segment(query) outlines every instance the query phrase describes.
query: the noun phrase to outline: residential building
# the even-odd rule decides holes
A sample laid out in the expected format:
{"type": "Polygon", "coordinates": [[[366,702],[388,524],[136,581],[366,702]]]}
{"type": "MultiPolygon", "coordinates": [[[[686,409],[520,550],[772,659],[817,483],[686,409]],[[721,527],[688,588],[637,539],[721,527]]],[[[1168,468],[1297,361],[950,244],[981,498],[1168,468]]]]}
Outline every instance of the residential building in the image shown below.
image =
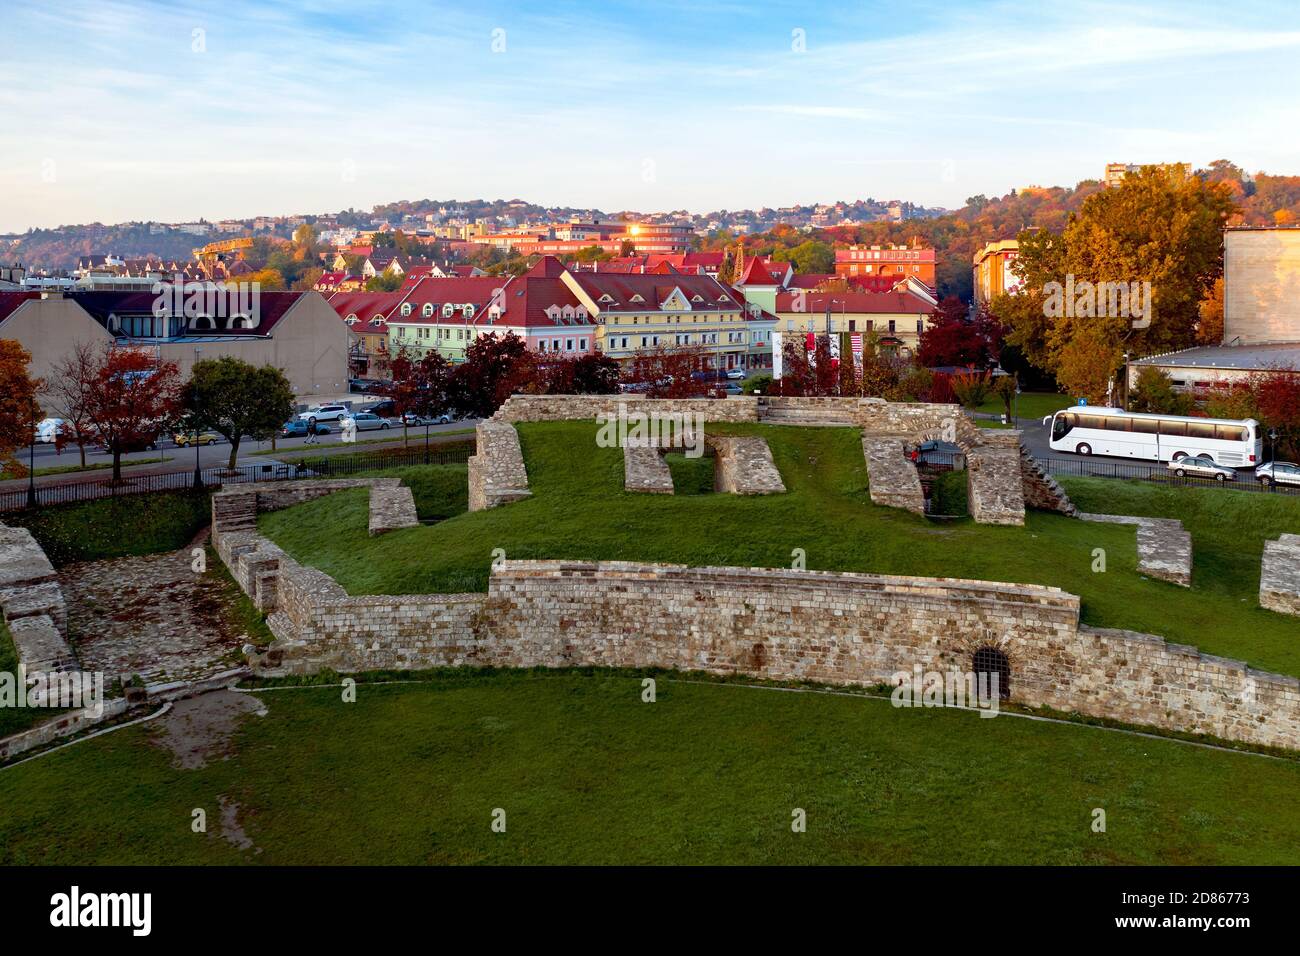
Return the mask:
{"type": "Polygon", "coordinates": [[[1193,169],[1192,164],[1184,163],[1140,164],[1122,163],[1107,163],[1105,169],[1103,183],[1107,188],[1119,185],[1127,175],[1137,172],[1148,164],[1167,171],[1181,170],[1184,175],[1191,176],[1193,169]]]}
{"type": "Polygon", "coordinates": [[[936,254],[934,248],[926,248],[914,245],[879,245],[865,246],[855,245],[835,250],[837,275],[851,276],[884,276],[894,278],[914,277],[925,284],[932,290],[936,289],[936,254]]]}
{"type": "Polygon", "coordinates": [[[349,368],[352,376],[383,379],[389,377],[389,331],[387,323],[388,312],[397,304],[401,297],[400,292],[339,291],[329,296],[328,303],[349,330],[349,368]]]}
{"type": "Polygon", "coordinates": [[[178,314],[153,292],[79,291],[66,294],[55,291],[39,293],[0,293],[0,337],[18,340],[32,355],[31,374],[49,380],[54,366],[79,342],[148,350],[161,361],[175,361],[186,379],[196,360],[232,355],[256,365],[269,364],[283,370],[298,398],[335,394],[346,390],[348,345],[347,330],[321,295],[315,292],[261,292],[245,311],[230,311],[236,296],[221,300],[219,309],[194,315],[178,314]]]}
{"type": "Polygon", "coordinates": [[[795,290],[780,293],[776,300],[777,330],[783,333],[812,333],[819,335],[846,333],[876,333],[882,347],[906,353],[916,350],[921,332],[928,326],[934,303],[908,291],[874,292],[809,292],[795,290]]]}
{"type": "Polygon", "coordinates": [[[974,296],[976,305],[988,302],[999,295],[1017,292],[1021,285],[1021,281],[1012,268],[1018,256],[1018,241],[1014,239],[988,243],[975,253],[973,259],[973,274],[974,296]]]}
{"type": "Polygon", "coordinates": [[[419,358],[431,351],[436,351],[453,363],[464,362],[467,347],[480,332],[494,325],[489,309],[505,280],[491,276],[466,278],[426,276],[400,290],[398,299],[387,312],[388,348],[393,356],[404,351],[413,358],[419,358]]]}

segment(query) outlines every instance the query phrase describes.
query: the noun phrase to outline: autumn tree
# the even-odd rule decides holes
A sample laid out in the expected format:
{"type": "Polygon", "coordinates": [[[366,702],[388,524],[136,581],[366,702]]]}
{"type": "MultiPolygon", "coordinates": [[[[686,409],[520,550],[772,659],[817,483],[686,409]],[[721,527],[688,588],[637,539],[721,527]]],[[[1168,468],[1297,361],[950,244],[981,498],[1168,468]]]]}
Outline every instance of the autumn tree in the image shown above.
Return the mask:
{"type": "Polygon", "coordinates": [[[257,366],[232,356],[225,356],[215,359],[203,359],[194,364],[191,377],[182,390],[182,406],[190,427],[197,429],[213,429],[230,442],[228,468],[235,469],[240,444],[243,437],[265,438],[273,434],[292,415],[294,408],[293,390],[282,370],[269,365],[257,366]]]}
{"type": "Polygon", "coordinates": [[[921,333],[918,352],[920,362],[927,366],[962,366],[986,369],[996,363],[1000,351],[1003,335],[1002,325],[985,304],[977,312],[973,318],[968,318],[965,303],[953,296],[947,296],[932,311],[929,322],[921,333]]]}
{"type": "Polygon", "coordinates": [[[700,346],[667,347],[660,345],[651,348],[638,350],[630,364],[624,369],[623,380],[651,398],[685,398],[706,396],[711,388],[711,376],[697,375],[708,368],[708,357],[700,346]]]}
{"type": "Polygon", "coordinates": [[[1092,193],[1059,231],[1043,228],[1021,232],[1015,270],[1024,278],[1021,293],[997,299],[994,312],[1011,327],[1007,340],[1021,348],[1034,365],[1055,372],[1059,381],[1084,395],[1104,380],[1101,367],[1123,352],[1149,354],[1187,347],[1195,338],[1201,303],[1222,271],[1222,228],[1236,208],[1229,185],[1183,174],[1182,170],[1148,167],[1126,177],[1118,186],[1092,193]],[[1137,291],[1137,301],[1130,295],[1127,310],[1116,307],[1122,299],[1096,295],[1101,283],[1120,284],[1137,291]],[[1142,293],[1149,282],[1150,298],[1142,293]]]}
{"type": "Polygon", "coordinates": [[[157,362],[151,354],[137,349],[119,348],[107,342],[94,357],[94,361],[86,368],[86,418],[91,428],[113,456],[112,478],[115,483],[121,480],[121,455],[137,446],[155,442],[160,431],[174,419],[180,409],[181,387],[178,366],[173,362],[157,362]]]}
{"type": "Polygon", "coordinates": [[[69,439],[78,447],[81,466],[86,466],[86,446],[93,444],[96,438],[88,413],[90,398],[89,393],[90,383],[93,379],[92,371],[97,365],[99,348],[88,342],[80,342],[69,352],[52,364],[50,377],[46,392],[52,411],[66,422],[66,429],[60,431],[56,438],[56,445],[60,450],[69,439]]]}
{"type": "Polygon", "coordinates": [[[0,471],[17,476],[27,475],[26,469],[16,457],[17,450],[30,444],[41,413],[36,396],[42,385],[41,380],[32,378],[29,371],[31,356],[16,340],[0,339],[0,471]]]}
{"type": "Polygon", "coordinates": [[[1065,344],[1056,351],[1056,379],[1066,394],[1086,398],[1091,404],[1103,404],[1109,396],[1116,373],[1123,363],[1119,342],[1113,339],[1104,328],[1079,322],[1080,328],[1064,339],[1065,344]]]}
{"type": "Polygon", "coordinates": [[[1224,278],[1220,276],[1214,280],[1212,285],[1198,305],[1198,321],[1196,331],[1196,342],[1201,345],[1220,345],[1224,341],[1224,278]]]}
{"type": "Polygon", "coordinates": [[[456,411],[468,417],[488,418],[514,393],[524,390],[531,380],[534,368],[533,359],[523,339],[511,331],[502,336],[494,332],[478,334],[467,347],[465,361],[454,368],[449,385],[449,403],[456,411]]]}

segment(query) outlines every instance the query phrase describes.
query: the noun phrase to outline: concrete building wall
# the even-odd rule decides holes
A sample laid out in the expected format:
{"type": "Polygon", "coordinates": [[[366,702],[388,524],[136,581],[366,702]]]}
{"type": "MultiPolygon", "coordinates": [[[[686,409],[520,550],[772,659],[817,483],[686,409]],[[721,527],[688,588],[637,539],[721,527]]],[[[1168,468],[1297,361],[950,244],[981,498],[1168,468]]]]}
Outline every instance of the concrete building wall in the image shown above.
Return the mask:
{"type": "Polygon", "coordinates": [[[1224,304],[1225,344],[1255,344],[1269,342],[1300,342],[1300,228],[1229,229],[1224,236],[1225,297],[1224,304]]]}
{"type": "Polygon", "coordinates": [[[30,374],[50,383],[54,363],[60,361],[82,343],[99,346],[112,341],[112,336],[75,302],[62,298],[34,299],[26,303],[0,323],[0,338],[16,340],[31,353],[30,374]]]}

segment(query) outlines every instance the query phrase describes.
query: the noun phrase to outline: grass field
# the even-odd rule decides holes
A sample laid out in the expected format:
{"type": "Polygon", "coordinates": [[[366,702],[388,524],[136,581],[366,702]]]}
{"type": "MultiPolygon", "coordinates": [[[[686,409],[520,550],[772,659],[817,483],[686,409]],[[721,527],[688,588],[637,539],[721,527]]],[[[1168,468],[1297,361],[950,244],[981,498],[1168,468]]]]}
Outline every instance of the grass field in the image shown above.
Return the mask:
{"type": "Polygon", "coordinates": [[[1300,763],[1218,751],[1083,727],[956,711],[895,709],[886,701],[710,682],[694,684],[660,674],[656,703],[642,703],[640,677],[625,674],[478,672],[445,675],[425,684],[360,687],[356,703],[342,704],[337,687],[261,692],[268,714],[246,717],[225,746],[198,769],[179,769],[163,743],[163,717],[0,772],[0,864],[152,863],[365,864],[477,863],[1284,864],[1300,860],[1300,763]],[[190,831],[194,808],[207,810],[208,833],[190,831]],[[807,832],[791,832],[792,810],[807,811],[807,832]],[[1090,829],[1096,807],[1106,811],[1106,833],[1090,829]],[[506,812],[506,833],[491,832],[492,812],[506,812]],[[232,807],[239,834],[222,823],[222,806],[232,807]]]}
{"type": "MultiPolygon", "coordinates": [[[[1033,392],[1024,392],[1018,398],[1013,406],[1014,413],[1021,419],[1039,419],[1054,412],[1075,405],[1075,400],[1070,396],[1057,393],[1033,392]]],[[[1005,406],[1000,398],[992,396],[976,407],[974,411],[996,414],[1005,414],[1005,406]]]]}
{"type": "MultiPolygon", "coordinates": [[[[760,498],[710,494],[664,496],[624,493],[622,450],[596,447],[594,423],[554,422],[519,426],[533,498],[486,512],[464,513],[464,466],[397,471],[412,485],[422,517],[446,518],[438,524],[368,537],[366,491],[345,492],[260,518],[261,529],[300,560],[327,571],[352,593],[430,593],[486,589],[493,548],[503,548],[508,557],[665,561],[694,565],[789,566],[793,549],[802,548],[811,569],[947,576],[1059,586],[1082,597],[1084,623],[1150,632],[1271,671],[1300,675],[1300,644],[1294,619],[1258,608],[1259,557],[1264,539],[1300,529],[1300,499],[1207,489],[1163,489],[1096,479],[1068,482],[1088,510],[1118,513],[1156,513],[1185,519],[1195,542],[1194,588],[1188,590],[1137,575],[1134,528],[1089,523],[1031,511],[1023,528],[980,526],[968,520],[938,523],[905,512],[871,506],[859,434],[856,430],[748,425],[708,426],[718,432],[764,434],[789,492],[760,498]],[[1091,571],[1095,548],[1106,550],[1106,573],[1091,571]]],[[[669,463],[676,471],[696,463],[669,463]]]]}
{"type": "Polygon", "coordinates": [[[154,494],[137,494],[3,514],[4,523],[28,527],[56,568],[74,561],[95,560],[176,550],[191,541],[210,521],[210,496],[186,491],[154,494]]]}

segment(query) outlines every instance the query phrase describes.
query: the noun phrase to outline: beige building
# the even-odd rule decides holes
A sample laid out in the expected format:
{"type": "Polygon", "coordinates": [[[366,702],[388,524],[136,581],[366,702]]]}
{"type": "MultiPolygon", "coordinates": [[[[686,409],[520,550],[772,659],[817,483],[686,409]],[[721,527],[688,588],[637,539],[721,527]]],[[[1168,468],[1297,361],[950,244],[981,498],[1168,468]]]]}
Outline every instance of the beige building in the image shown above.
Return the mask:
{"type": "Polygon", "coordinates": [[[1300,227],[1244,227],[1228,229],[1224,237],[1224,345],[1248,345],[1266,343],[1300,343],[1300,227]]]}
{"type": "Polygon", "coordinates": [[[975,301],[977,305],[991,300],[999,295],[1017,292],[1022,280],[1011,269],[1018,256],[1018,240],[1011,239],[987,244],[975,253],[973,260],[973,284],[975,301]]]}
{"type": "Polygon", "coordinates": [[[6,293],[0,296],[0,338],[15,339],[32,354],[31,373],[48,380],[55,364],[69,354],[79,342],[112,343],[119,347],[151,350],[160,360],[177,362],[182,378],[188,378],[195,361],[231,355],[256,365],[269,364],[284,371],[297,397],[308,401],[314,396],[346,393],[348,380],[348,330],[322,296],[314,292],[263,292],[238,312],[222,307],[178,315],[158,308],[159,297],[150,292],[6,293]]]}
{"type": "Polygon", "coordinates": [[[785,335],[810,332],[819,335],[846,333],[876,333],[883,348],[908,352],[917,349],[921,333],[928,327],[933,304],[926,299],[906,291],[878,292],[808,292],[797,290],[776,295],[776,330],[785,335]]]}

